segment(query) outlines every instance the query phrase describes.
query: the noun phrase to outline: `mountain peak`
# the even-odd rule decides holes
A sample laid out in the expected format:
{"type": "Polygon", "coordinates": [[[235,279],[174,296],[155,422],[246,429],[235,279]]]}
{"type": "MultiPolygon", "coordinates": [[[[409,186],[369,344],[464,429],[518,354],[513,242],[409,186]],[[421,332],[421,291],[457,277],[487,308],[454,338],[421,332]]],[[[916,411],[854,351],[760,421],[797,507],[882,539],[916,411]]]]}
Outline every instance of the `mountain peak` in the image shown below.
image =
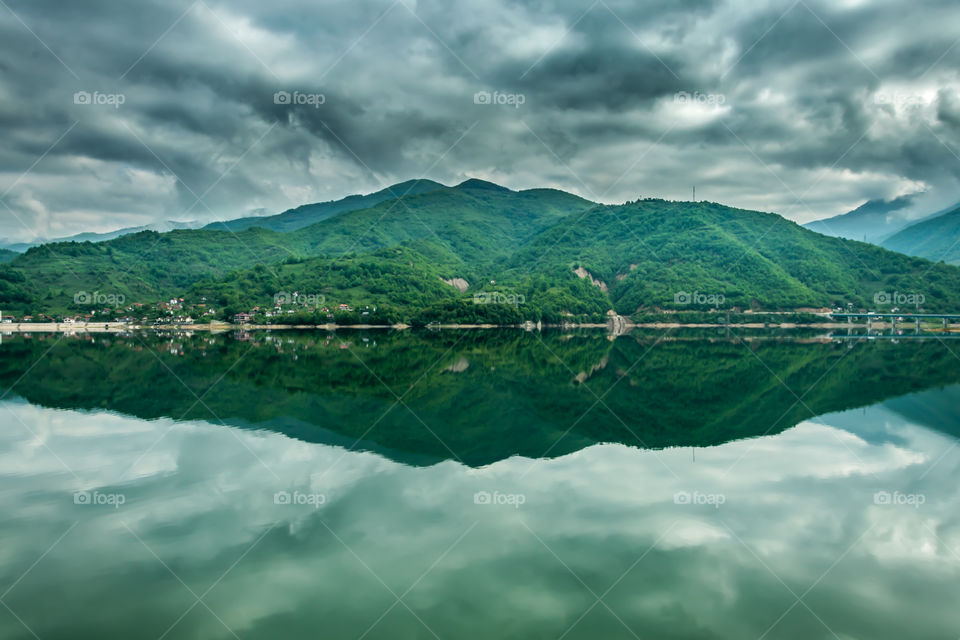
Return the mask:
{"type": "Polygon", "coordinates": [[[497,184],[479,179],[472,178],[464,181],[454,187],[460,189],[487,190],[505,192],[511,192],[512,190],[497,184]]]}
{"type": "Polygon", "coordinates": [[[423,178],[415,178],[386,187],[383,191],[395,193],[396,195],[401,196],[407,193],[414,194],[446,188],[446,185],[435,181],[423,178]]]}

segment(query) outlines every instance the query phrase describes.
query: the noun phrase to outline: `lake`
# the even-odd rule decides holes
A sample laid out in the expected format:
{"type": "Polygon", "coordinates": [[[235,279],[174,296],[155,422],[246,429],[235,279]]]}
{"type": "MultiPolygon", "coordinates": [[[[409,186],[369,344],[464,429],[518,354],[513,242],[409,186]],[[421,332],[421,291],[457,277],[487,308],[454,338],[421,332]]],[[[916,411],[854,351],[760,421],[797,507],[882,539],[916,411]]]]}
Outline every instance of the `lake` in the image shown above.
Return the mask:
{"type": "Polygon", "coordinates": [[[611,336],[602,331],[377,331],[5,336],[0,347],[0,459],[0,638],[394,638],[939,639],[960,637],[960,495],[960,343],[942,339],[831,339],[809,332],[676,329],[611,336]]]}

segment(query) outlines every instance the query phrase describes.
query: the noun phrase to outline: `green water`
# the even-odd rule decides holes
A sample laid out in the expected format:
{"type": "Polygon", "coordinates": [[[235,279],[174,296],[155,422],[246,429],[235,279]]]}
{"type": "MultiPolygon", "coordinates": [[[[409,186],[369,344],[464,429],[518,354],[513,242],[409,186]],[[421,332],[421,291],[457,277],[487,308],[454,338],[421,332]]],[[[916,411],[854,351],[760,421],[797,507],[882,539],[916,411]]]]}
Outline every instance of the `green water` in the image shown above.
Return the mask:
{"type": "Polygon", "coordinates": [[[960,447],[960,363],[954,343],[933,340],[837,342],[768,333],[633,333],[613,339],[604,333],[368,332],[93,336],[5,336],[0,347],[0,510],[0,638],[53,638],[960,638],[960,616],[955,605],[960,575],[960,447]]]}

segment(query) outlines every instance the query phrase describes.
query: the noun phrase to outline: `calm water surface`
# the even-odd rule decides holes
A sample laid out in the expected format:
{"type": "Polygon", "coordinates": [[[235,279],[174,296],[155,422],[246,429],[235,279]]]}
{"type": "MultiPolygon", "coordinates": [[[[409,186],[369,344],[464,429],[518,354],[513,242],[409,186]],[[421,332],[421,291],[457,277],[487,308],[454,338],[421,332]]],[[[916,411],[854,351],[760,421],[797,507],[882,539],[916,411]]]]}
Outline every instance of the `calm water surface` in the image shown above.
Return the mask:
{"type": "Polygon", "coordinates": [[[960,638],[960,495],[960,362],[954,342],[845,342],[769,335],[638,334],[428,333],[354,333],[4,337],[0,352],[0,513],[0,637],[5,638],[720,638],[960,638]]]}

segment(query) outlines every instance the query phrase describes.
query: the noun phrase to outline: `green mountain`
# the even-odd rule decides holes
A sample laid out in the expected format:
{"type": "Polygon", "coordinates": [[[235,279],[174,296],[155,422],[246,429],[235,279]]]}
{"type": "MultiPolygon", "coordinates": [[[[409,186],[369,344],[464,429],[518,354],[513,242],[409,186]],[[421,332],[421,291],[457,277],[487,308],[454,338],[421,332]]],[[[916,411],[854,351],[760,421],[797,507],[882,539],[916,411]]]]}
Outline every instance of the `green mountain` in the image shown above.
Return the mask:
{"type": "Polygon", "coordinates": [[[418,179],[396,184],[377,192],[365,195],[352,195],[340,200],[303,205],[275,215],[258,217],[248,217],[212,223],[203,228],[210,230],[226,230],[239,231],[254,227],[283,232],[295,231],[343,212],[368,208],[386,200],[391,200],[401,196],[425,193],[444,188],[444,185],[430,180],[418,179]]]}
{"type": "MultiPolygon", "coordinates": [[[[10,279],[24,284],[3,298],[0,290],[0,303],[33,300],[30,310],[70,309],[77,292],[98,292],[122,295],[126,302],[150,303],[182,295],[193,285],[218,280],[230,282],[232,272],[261,265],[266,273],[277,276],[280,263],[320,256],[345,260],[349,255],[370,253],[384,248],[406,246],[422,254],[415,261],[428,261],[449,276],[475,280],[479,273],[489,274],[495,261],[506,257],[517,244],[574,212],[585,210],[594,204],[571,194],[547,189],[516,192],[483,181],[469,180],[453,188],[445,187],[422,194],[410,194],[357,211],[346,211],[294,232],[284,233],[254,227],[243,231],[179,230],[164,234],[146,231],[99,243],[58,243],[32,248],[10,265],[10,279]]],[[[282,290],[294,289],[296,283],[288,283],[282,290]]]]}
{"type": "Polygon", "coordinates": [[[9,262],[16,258],[20,255],[19,252],[14,251],[6,249],[0,249],[0,263],[4,263],[9,262]]]}
{"type": "Polygon", "coordinates": [[[568,193],[547,189],[514,191],[481,180],[468,180],[453,188],[446,188],[420,195],[410,195],[384,202],[370,208],[322,221],[303,230],[298,234],[307,254],[337,257],[350,252],[366,252],[407,243],[424,242],[438,252],[445,252],[450,258],[461,262],[466,269],[484,268],[509,255],[534,235],[574,213],[588,209],[593,203],[568,193]]]}
{"type": "Polygon", "coordinates": [[[949,212],[930,219],[926,219],[908,227],[892,236],[883,242],[882,246],[891,250],[932,260],[960,265],[960,207],[949,212]]]}
{"type": "Polygon", "coordinates": [[[80,313],[91,309],[75,299],[80,293],[122,294],[125,303],[152,303],[184,296],[186,308],[200,303],[217,308],[219,319],[257,307],[272,311],[278,293],[298,293],[309,302],[282,309],[304,322],[327,322],[331,316],[322,306],[376,307],[381,318],[407,322],[509,322],[601,319],[610,308],[623,315],[662,310],[758,309],[773,310],[838,306],[873,309],[879,293],[921,294],[925,311],[960,310],[960,269],[898,254],[869,244],[825,236],[809,231],[775,214],[741,210],[706,202],[672,202],[650,199],[614,206],[600,205],[552,188],[515,191],[481,180],[468,180],[454,187],[439,187],[382,201],[362,209],[343,211],[289,233],[254,227],[238,231],[180,230],[167,233],[143,232],[100,243],[57,243],[36,247],[0,268],[0,302],[7,311],[80,313]]]}
{"type": "Polygon", "coordinates": [[[598,206],[585,215],[571,217],[545,231],[513,255],[503,280],[522,281],[532,273],[548,274],[554,279],[575,279],[574,270],[608,294],[613,308],[623,315],[650,308],[684,309],[694,307],[709,308],[712,302],[687,301],[685,295],[724,296],[720,306],[778,308],[853,306],[872,309],[878,292],[922,292],[929,310],[960,309],[960,270],[887,251],[874,245],[816,234],[775,214],[735,209],[718,204],[643,200],[620,206],[598,206]]]}
{"type": "MultiPolygon", "coordinates": [[[[559,321],[561,309],[554,304],[525,307],[522,311],[515,305],[474,305],[471,296],[496,277],[501,265],[515,249],[543,230],[574,214],[587,210],[594,204],[562,191],[543,189],[516,192],[485,181],[469,180],[455,187],[384,202],[371,208],[331,218],[299,231],[295,243],[302,255],[322,257],[285,260],[282,265],[244,269],[225,278],[203,280],[190,290],[189,299],[205,299],[230,313],[270,304],[277,292],[295,292],[350,306],[378,306],[381,320],[404,321],[458,320],[462,322],[517,322],[549,314],[559,321]],[[472,286],[467,300],[453,282],[472,286]],[[410,313],[396,313],[402,307],[410,313]]],[[[601,317],[610,304],[583,285],[579,294],[593,304],[571,299],[579,311],[601,317]]]]}
{"type": "Polygon", "coordinates": [[[152,303],[172,297],[185,290],[198,279],[224,276],[235,270],[257,263],[273,264],[294,254],[287,235],[255,228],[239,232],[196,230],[179,230],[166,233],[146,231],[99,243],[54,243],[32,248],[0,270],[0,280],[9,280],[11,273],[23,276],[23,293],[33,300],[32,309],[41,311],[69,308],[78,292],[100,292],[124,297],[127,302],[152,303]]]}

